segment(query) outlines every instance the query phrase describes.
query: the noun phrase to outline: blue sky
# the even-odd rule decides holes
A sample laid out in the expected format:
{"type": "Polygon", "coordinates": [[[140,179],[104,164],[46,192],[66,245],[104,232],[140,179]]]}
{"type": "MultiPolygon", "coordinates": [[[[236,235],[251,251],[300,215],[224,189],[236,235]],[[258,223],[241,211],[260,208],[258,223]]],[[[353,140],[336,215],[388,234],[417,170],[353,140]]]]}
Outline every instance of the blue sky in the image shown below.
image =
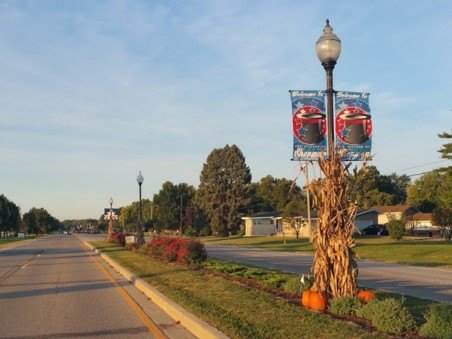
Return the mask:
{"type": "Polygon", "coordinates": [[[145,197],[151,197],[166,180],[197,185],[203,162],[213,148],[235,143],[242,149],[255,181],[268,174],[293,178],[298,174],[297,166],[291,161],[291,112],[288,89],[321,89],[325,86],[324,73],[315,55],[314,46],[328,16],[342,43],[342,53],[335,70],[335,89],[369,91],[374,123],[373,147],[374,163],[384,174],[394,172],[412,174],[440,166],[438,133],[452,128],[452,65],[450,61],[452,50],[452,3],[445,1],[315,1],[48,1],[0,1],[0,148],[2,163],[0,167],[0,191],[19,204],[24,212],[33,206],[44,207],[59,218],[98,217],[112,195],[116,205],[126,204],[137,197],[136,174],[141,169],[145,178],[143,192],[145,197]]]}

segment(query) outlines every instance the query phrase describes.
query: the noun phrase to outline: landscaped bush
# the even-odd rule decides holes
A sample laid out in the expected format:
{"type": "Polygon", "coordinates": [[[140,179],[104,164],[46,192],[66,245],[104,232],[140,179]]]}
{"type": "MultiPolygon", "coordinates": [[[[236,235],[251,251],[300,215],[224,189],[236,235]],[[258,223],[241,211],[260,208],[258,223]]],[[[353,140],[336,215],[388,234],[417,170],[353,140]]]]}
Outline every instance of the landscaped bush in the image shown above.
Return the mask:
{"type": "Polygon", "coordinates": [[[165,237],[154,237],[148,244],[148,254],[170,262],[175,262],[183,264],[188,264],[199,263],[203,261],[207,258],[207,254],[204,245],[198,241],[183,238],[165,237]]]}
{"type": "Polygon", "coordinates": [[[299,295],[300,294],[301,286],[299,277],[298,276],[296,277],[289,277],[282,285],[283,290],[286,292],[299,295]]]}
{"type": "Polygon", "coordinates": [[[391,238],[394,239],[398,240],[402,239],[403,235],[404,235],[405,229],[403,222],[399,220],[391,220],[386,226],[386,227],[391,238]]]}
{"type": "Polygon", "coordinates": [[[372,325],[377,329],[381,331],[396,334],[413,331],[416,327],[415,321],[413,317],[403,305],[401,302],[393,298],[387,298],[382,300],[374,300],[364,305],[355,312],[357,316],[371,321],[372,325]]]}
{"type": "Polygon", "coordinates": [[[203,267],[208,270],[225,273],[234,277],[244,278],[255,281],[263,287],[271,289],[278,289],[291,294],[300,294],[300,279],[292,274],[280,272],[262,268],[252,267],[234,263],[217,261],[212,260],[204,263],[203,267]]]}
{"type": "Polygon", "coordinates": [[[125,238],[128,234],[120,232],[113,232],[111,235],[110,243],[111,242],[116,243],[119,245],[124,247],[125,245],[125,238]]]}
{"type": "Polygon", "coordinates": [[[339,298],[335,298],[330,301],[329,309],[331,313],[342,316],[355,316],[358,310],[362,305],[360,301],[357,297],[341,297],[339,298]]]}
{"type": "Polygon", "coordinates": [[[444,304],[431,305],[429,312],[425,315],[426,323],[421,327],[420,334],[427,337],[431,338],[440,339],[448,339],[452,338],[452,306],[444,304]]]}

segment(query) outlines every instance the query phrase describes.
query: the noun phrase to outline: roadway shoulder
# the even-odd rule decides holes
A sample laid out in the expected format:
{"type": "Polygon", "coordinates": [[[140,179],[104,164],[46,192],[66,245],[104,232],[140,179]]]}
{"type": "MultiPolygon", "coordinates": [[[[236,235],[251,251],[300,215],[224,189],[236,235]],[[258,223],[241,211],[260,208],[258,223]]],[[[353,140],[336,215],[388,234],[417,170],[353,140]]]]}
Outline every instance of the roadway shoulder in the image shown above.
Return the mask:
{"type": "MultiPolygon", "coordinates": [[[[106,253],[101,253],[100,257],[104,260],[116,271],[132,283],[134,287],[140,291],[165,312],[176,322],[178,322],[195,336],[199,338],[212,339],[225,339],[229,338],[223,333],[183,308],[179,305],[158,291],[144,280],[135,276],[132,272],[125,268],[110,257],[106,253]]],[[[84,245],[93,250],[95,250],[93,246],[86,241],[80,239],[84,245]]]]}

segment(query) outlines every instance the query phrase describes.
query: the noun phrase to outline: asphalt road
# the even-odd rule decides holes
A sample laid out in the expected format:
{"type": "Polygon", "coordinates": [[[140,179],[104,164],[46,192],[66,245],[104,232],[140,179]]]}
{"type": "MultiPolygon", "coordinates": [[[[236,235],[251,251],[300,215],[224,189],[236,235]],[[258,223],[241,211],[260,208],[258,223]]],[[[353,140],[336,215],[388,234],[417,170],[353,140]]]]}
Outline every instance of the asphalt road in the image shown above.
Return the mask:
{"type": "MultiPolygon", "coordinates": [[[[119,286],[126,282],[110,278],[104,266],[95,256],[83,249],[80,241],[73,236],[59,235],[45,237],[15,248],[0,252],[0,338],[118,338],[151,338],[159,336],[148,328],[153,323],[142,314],[143,309],[126,297],[119,286]]],[[[180,335],[173,336],[180,338],[187,338],[191,337],[179,331],[180,335]]],[[[169,319],[159,320],[168,322],[169,319]]]]}
{"type": "MultiPolygon", "coordinates": [[[[420,267],[414,266],[393,264],[364,260],[358,261],[359,269],[359,284],[362,286],[381,289],[390,292],[445,302],[452,303],[452,270],[448,269],[420,267]]],[[[312,264],[312,255],[306,253],[294,252],[280,252],[241,247],[206,244],[209,257],[284,271],[299,274],[304,273],[308,273],[312,264]]]]}

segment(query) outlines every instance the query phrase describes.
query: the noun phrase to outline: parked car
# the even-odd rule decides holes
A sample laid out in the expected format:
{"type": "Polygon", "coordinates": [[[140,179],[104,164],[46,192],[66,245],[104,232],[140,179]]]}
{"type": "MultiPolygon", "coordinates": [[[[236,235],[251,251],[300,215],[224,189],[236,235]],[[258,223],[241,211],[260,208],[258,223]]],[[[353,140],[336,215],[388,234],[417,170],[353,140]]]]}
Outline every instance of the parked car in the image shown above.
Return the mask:
{"type": "Polygon", "coordinates": [[[378,224],[374,224],[374,225],[369,226],[364,229],[361,231],[361,235],[377,235],[379,236],[388,235],[385,225],[378,224]]]}

